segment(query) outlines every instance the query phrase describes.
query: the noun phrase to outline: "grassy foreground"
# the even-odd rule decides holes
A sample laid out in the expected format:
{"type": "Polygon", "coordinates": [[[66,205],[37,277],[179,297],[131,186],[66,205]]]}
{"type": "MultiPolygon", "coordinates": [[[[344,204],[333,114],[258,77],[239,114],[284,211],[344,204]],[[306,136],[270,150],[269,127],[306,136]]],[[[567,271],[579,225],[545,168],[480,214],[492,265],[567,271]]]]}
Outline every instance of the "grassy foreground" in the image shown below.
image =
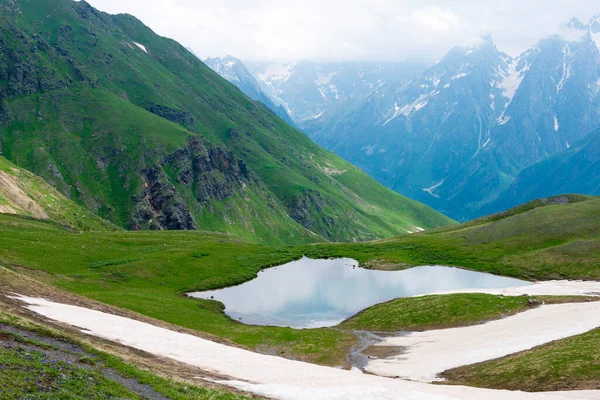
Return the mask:
{"type": "Polygon", "coordinates": [[[19,317],[0,312],[0,398],[13,399],[63,399],[68,400],[101,399],[142,399],[161,396],[175,400],[209,399],[214,400],[242,400],[251,398],[240,394],[223,390],[207,388],[164,378],[138,368],[120,358],[83,344],[40,326],[21,321],[19,317]]]}
{"type": "Polygon", "coordinates": [[[367,309],[348,319],[339,325],[340,328],[383,332],[418,331],[449,328],[473,325],[510,316],[544,304],[553,304],[596,301],[600,299],[595,297],[577,296],[521,296],[509,297],[476,293],[463,294],[435,295],[397,299],[376,305],[367,309]]]}
{"type": "Polygon", "coordinates": [[[469,325],[499,318],[527,310],[533,304],[540,304],[537,300],[532,303],[528,303],[531,299],[527,296],[511,297],[506,297],[483,294],[454,294],[452,295],[439,295],[410,298],[401,298],[369,308],[340,324],[340,328],[347,329],[370,330],[384,332],[394,332],[402,330],[413,331],[445,328],[469,325]]]}
{"type": "Polygon", "coordinates": [[[600,280],[600,198],[581,196],[561,196],[569,199],[570,204],[553,204],[549,202],[535,201],[511,210],[450,228],[443,228],[419,234],[362,244],[345,243],[341,244],[321,244],[312,246],[304,252],[313,257],[352,257],[372,268],[391,269],[400,269],[416,265],[440,265],[455,266],[502,275],[532,280],[570,279],[600,280]]]}
{"type": "Polygon", "coordinates": [[[263,268],[284,263],[302,257],[302,249],[290,248],[275,249],[255,244],[248,244],[226,235],[195,232],[90,232],[78,234],[69,233],[52,224],[0,215],[0,263],[20,272],[32,274],[31,269],[46,272],[42,275],[36,274],[36,278],[72,292],[108,304],[128,309],[169,323],[219,336],[252,349],[258,348],[267,352],[329,365],[345,365],[346,350],[356,341],[354,335],[330,329],[295,330],[290,328],[255,326],[247,326],[232,320],[223,313],[219,303],[182,296],[183,291],[205,290],[238,284],[251,279],[263,268]]]}
{"type": "MultiPolygon", "coordinates": [[[[51,223],[0,214],[0,264],[77,294],[180,326],[215,335],[251,349],[327,365],[346,365],[345,356],[357,339],[350,329],[417,330],[473,324],[483,320],[493,319],[525,309],[526,298],[504,298],[481,295],[464,295],[402,299],[376,306],[345,322],[340,329],[316,329],[298,330],[277,327],[247,326],[231,320],[223,313],[220,303],[181,296],[185,291],[214,289],[250,280],[263,268],[284,263],[302,257],[344,256],[356,258],[369,267],[397,269],[411,265],[436,264],[464,266],[477,270],[521,277],[599,279],[598,263],[600,247],[598,220],[600,216],[600,199],[587,198],[580,202],[564,205],[549,205],[522,208],[503,215],[450,228],[383,241],[360,244],[322,244],[298,247],[273,248],[242,242],[230,236],[203,232],[86,232],[76,234],[51,223]]],[[[594,360],[582,358],[581,366],[594,360]]],[[[561,378],[578,380],[566,373],[561,378]]]]}

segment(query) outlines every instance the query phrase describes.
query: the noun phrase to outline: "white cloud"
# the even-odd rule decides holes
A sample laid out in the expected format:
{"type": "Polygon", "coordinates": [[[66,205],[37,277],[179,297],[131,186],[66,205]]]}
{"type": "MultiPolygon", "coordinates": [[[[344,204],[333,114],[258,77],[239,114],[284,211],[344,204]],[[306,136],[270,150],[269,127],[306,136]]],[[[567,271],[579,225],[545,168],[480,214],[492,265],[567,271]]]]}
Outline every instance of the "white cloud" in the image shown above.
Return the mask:
{"type": "Polygon", "coordinates": [[[479,35],[491,34],[501,49],[511,54],[518,54],[544,37],[559,32],[572,15],[586,21],[594,14],[600,11],[600,5],[594,6],[590,0],[548,0],[541,5],[539,1],[507,0],[431,0],[426,3],[420,0],[192,0],[87,0],[95,7],[111,13],[124,12],[133,14],[160,34],[174,38],[203,57],[231,54],[245,60],[267,60],[290,61],[305,59],[328,61],[349,60],[396,60],[413,59],[433,62],[440,58],[453,46],[471,43],[479,35]]]}

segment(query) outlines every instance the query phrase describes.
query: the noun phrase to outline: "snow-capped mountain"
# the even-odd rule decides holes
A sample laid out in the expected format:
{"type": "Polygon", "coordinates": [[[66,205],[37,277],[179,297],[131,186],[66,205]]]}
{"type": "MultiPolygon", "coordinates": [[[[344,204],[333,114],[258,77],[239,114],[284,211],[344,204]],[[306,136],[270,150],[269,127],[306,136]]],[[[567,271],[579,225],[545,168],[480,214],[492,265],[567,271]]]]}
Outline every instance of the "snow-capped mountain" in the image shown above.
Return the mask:
{"type": "Polygon", "coordinates": [[[270,97],[262,91],[261,87],[256,79],[247,69],[241,60],[231,56],[227,56],[222,58],[209,58],[203,61],[208,67],[239,88],[242,92],[255,101],[260,101],[281,118],[292,125],[295,125],[283,106],[274,104],[270,97]]]}
{"type": "Polygon", "coordinates": [[[490,38],[483,39],[479,45],[468,48],[458,47],[450,51],[440,62],[406,85],[385,82],[362,102],[334,115],[323,115],[304,129],[319,143],[361,167],[381,182],[399,192],[429,204],[457,219],[465,219],[478,215],[480,209],[500,195],[511,183],[521,170],[567,148],[600,126],[600,18],[594,18],[587,25],[575,20],[569,23],[569,37],[555,36],[542,40],[534,47],[515,58],[499,51],[490,38]]]}
{"type": "Polygon", "coordinates": [[[294,63],[279,64],[259,63],[250,63],[246,65],[258,80],[263,91],[268,94],[275,103],[283,105],[294,120],[300,125],[305,122],[315,119],[334,106],[353,99],[357,100],[363,98],[388,81],[399,83],[405,82],[422,72],[425,67],[418,63],[361,63],[357,62],[337,63],[317,63],[305,61],[294,63]]]}

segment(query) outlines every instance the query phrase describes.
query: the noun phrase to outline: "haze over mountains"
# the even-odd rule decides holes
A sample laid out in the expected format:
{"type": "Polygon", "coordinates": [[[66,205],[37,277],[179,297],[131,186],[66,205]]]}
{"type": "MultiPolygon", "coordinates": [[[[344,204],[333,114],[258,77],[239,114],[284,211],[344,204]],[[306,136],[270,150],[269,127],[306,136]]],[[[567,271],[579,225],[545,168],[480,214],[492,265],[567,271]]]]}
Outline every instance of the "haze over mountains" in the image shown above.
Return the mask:
{"type": "Polygon", "coordinates": [[[162,230],[199,230],[225,232],[244,239],[266,243],[300,243],[317,240],[368,240],[453,223],[450,219],[424,205],[405,198],[380,185],[357,168],[318,146],[259,102],[253,101],[218,75],[177,42],[159,36],[130,14],[112,15],[100,12],[84,1],[58,0],[0,0],[0,130],[0,154],[16,165],[38,175],[70,199],[123,228],[162,230]]]}
{"type": "Polygon", "coordinates": [[[380,182],[398,192],[423,202],[456,219],[464,220],[530,200],[535,196],[556,195],[567,189],[589,194],[596,193],[595,179],[598,175],[596,152],[592,148],[597,141],[600,122],[600,16],[586,23],[573,19],[568,25],[565,35],[545,38],[518,57],[511,57],[497,48],[491,37],[485,37],[478,46],[454,48],[438,63],[422,71],[400,65],[384,67],[372,63],[368,72],[348,73],[356,64],[338,65],[331,69],[315,68],[315,64],[306,62],[284,66],[248,67],[274,102],[285,104],[291,117],[313,140],[360,167],[380,182]],[[571,165],[562,167],[564,182],[535,189],[536,184],[554,179],[549,174],[557,169],[546,166],[532,167],[554,156],[550,162],[571,165]],[[578,162],[587,164],[587,175],[573,173],[581,168],[571,164],[578,162]],[[578,156],[581,149],[586,149],[586,157],[578,156]]]}

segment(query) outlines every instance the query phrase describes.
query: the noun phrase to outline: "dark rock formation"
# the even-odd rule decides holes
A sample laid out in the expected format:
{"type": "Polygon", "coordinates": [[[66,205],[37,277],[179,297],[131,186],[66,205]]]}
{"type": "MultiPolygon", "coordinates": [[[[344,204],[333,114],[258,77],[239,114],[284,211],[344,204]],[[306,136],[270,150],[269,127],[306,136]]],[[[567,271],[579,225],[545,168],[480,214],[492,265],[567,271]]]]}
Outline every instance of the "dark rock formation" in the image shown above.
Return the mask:
{"type": "Polygon", "coordinates": [[[243,161],[236,159],[231,151],[223,147],[214,145],[198,138],[192,138],[187,145],[161,160],[160,164],[142,171],[145,187],[143,192],[136,199],[137,205],[129,225],[134,229],[153,229],[186,230],[197,229],[197,224],[189,209],[200,211],[205,208],[212,210],[211,202],[216,201],[223,201],[239,193],[244,194],[249,185],[258,185],[257,179],[243,161]]]}
{"type": "Polygon", "coordinates": [[[179,195],[176,189],[160,166],[156,166],[142,171],[142,175],[144,180],[144,191],[138,200],[135,212],[130,224],[133,229],[139,229],[144,228],[148,229],[189,230],[197,229],[196,221],[179,195]]]}
{"type": "Polygon", "coordinates": [[[182,125],[188,129],[193,131],[196,125],[194,120],[191,114],[185,111],[180,110],[162,105],[155,104],[147,109],[152,113],[168,120],[182,125]]]}

